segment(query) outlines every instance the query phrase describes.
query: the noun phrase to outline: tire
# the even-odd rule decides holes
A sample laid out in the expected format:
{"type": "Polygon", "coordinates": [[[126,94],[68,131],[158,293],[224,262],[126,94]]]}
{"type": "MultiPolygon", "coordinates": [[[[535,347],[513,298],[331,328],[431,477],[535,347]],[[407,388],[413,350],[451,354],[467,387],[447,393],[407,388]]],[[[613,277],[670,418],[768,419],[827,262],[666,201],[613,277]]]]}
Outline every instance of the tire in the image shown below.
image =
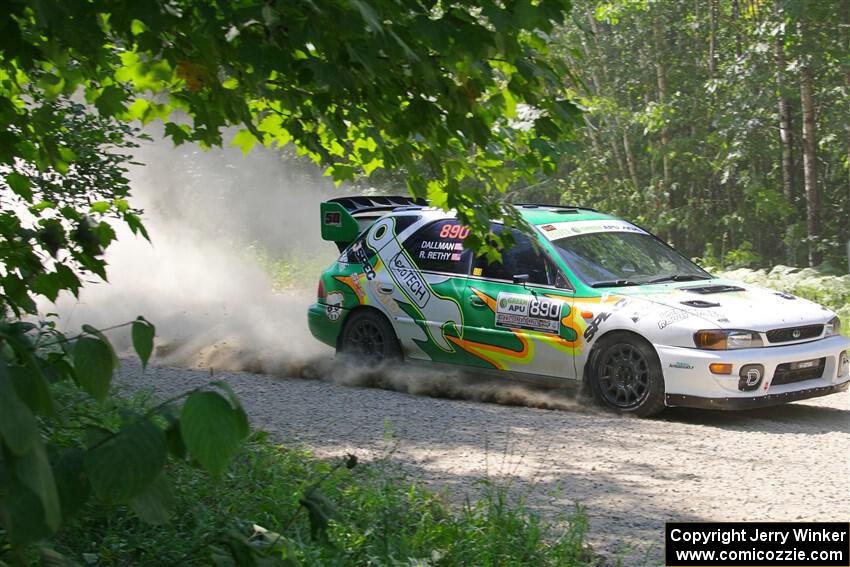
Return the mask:
{"type": "Polygon", "coordinates": [[[402,352],[394,330],[388,320],[380,313],[370,310],[357,310],[347,317],[337,348],[338,353],[353,357],[370,365],[375,365],[388,361],[398,361],[402,359],[402,352]]]}
{"type": "Polygon", "coordinates": [[[612,333],[601,338],[594,351],[589,377],[590,386],[596,400],[614,411],[645,417],[649,417],[660,413],[665,407],[665,391],[663,375],[657,353],[647,342],[634,335],[627,333],[612,333]]]}

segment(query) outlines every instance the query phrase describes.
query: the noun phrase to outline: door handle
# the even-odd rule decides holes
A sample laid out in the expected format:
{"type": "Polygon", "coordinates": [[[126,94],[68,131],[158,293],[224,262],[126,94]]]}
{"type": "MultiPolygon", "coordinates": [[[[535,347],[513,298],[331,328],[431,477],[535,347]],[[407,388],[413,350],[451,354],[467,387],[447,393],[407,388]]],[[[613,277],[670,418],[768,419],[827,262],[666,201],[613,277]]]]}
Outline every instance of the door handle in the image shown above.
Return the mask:
{"type": "Polygon", "coordinates": [[[481,298],[476,295],[472,295],[468,297],[468,301],[472,306],[479,307],[484,307],[485,303],[481,298]]]}
{"type": "Polygon", "coordinates": [[[393,293],[394,289],[393,285],[385,283],[383,283],[378,286],[378,291],[384,294],[389,294],[393,293]]]}

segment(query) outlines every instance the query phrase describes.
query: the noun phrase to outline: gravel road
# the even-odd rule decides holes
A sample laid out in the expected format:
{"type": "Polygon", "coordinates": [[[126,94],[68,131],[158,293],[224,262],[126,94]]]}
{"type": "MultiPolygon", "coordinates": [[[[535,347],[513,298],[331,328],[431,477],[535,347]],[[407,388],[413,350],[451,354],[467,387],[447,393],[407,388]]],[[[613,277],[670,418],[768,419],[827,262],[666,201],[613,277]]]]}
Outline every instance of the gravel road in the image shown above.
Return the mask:
{"type": "MultiPolygon", "coordinates": [[[[525,495],[531,507],[544,514],[570,510],[577,501],[586,507],[591,522],[589,541],[599,551],[624,558],[624,565],[661,564],[664,521],[698,520],[842,520],[850,520],[850,400],[847,393],[768,409],[731,413],[673,409],[652,420],[627,418],[576,405],[569,400],[515,386],[504,391],[475,388],[466,392],[474,398],[555,406],[557,410],[416,395],[382,389],[341,385],[313,379],[274,377],[260,374],[216,372],[216,378],[228,381],[241,397],[255,427],[273,432],[286,442],[304,443],[322,457],[353,452],[364,460],[388,454],[387,427],[393,432],[392,459],[411,475],[433,488],[448,487],[454,495],[475,494],[474,481],[484,478],[510,485],[512,490],[525,495]]],[[[210,381],[210,371],[154,366],[143,373],[137,364],[126,361],[119,374],[120,387],[151,387],[161,396],[173,394],[210,381]]],[[[396,372],[396,385],[405,378],[413,369],[396,372]]],[[[465,391],[448,389],[453,398],[465,391]]]]}

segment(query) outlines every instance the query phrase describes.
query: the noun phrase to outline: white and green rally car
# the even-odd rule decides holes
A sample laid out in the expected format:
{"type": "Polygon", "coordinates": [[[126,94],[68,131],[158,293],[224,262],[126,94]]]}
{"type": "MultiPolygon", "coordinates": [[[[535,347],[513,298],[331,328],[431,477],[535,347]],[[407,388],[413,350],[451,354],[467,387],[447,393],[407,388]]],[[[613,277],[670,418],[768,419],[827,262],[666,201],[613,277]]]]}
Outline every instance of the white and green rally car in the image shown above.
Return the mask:
{"type": "MultiPolygon", "coordinates": [[[[309,325],[314,337],[332,346],[374,359],[401,358],[446,363],[508,373],[520,377],[584,381],[601,402],[619,411],[648,416],[668,406],[738,409],[758,407],[826,395],[847,389],[850,378],[847,338],[839,334],[839,319],[826,308],[792,295],[713,277],[653,235],[627,221],[586,208],[540,205],[515,205],[534,230],[534,235],[514,232],[515,246],[503,251],[503,261],[491,264],[463,246],[468,232],[451,214],[405,197],[353,197],[330,200],[321,204],[322,235],[339,246],[342,255],[320,278],[317,302],[309,308],[309,325]]],[[[506,230],[500,223],[493,223],[492,231],[506,230]]]]}

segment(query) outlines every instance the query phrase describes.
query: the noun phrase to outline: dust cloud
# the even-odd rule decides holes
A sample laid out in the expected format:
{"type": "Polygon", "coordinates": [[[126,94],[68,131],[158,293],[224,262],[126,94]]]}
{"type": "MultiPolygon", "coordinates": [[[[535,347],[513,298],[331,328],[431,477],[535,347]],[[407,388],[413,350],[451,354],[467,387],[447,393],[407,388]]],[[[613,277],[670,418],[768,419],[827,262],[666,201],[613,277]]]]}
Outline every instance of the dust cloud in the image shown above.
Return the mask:
{"type": "MultiPolygon", "coordinates": [[[[124,227],[118,227],[118,240],[106,251],[108,282],[87,282],[78,299],[64,296],[56,307],[63,330],[71,334],[84,323],[103,328],[143,316],[157,326],[155,364],[209,369],[215,372],[249,372],[321,380],[349,386],[379,387],[419,395],[566,410],[579,408],[575,397],[518,383],[474,379],[457,372],[411,365],[389,365],[369,369],[335,357],[332,350],[314,339],[307,328],[306,307],[314,301],[319,273],[339,255],[334,245],[320,239],[318,212],[320,201],[353,192],[351,188],[337,188],[312,165],[276,151],[256,150],[246,156],[234,148],[204,151],[195,146],[172,147],[170,141],[145,142],[133,158],[142,165],[131,168],[132,205],[144,209],[143,219],[153,242],[132,234],[124,227]],[[270,274],[266,258],[280,259],[295,267],[297,285],[279,285],[270,274]]],[[[109,333],[117,349],[130,353],[129,332],[126,328],[109,333]]]]}

